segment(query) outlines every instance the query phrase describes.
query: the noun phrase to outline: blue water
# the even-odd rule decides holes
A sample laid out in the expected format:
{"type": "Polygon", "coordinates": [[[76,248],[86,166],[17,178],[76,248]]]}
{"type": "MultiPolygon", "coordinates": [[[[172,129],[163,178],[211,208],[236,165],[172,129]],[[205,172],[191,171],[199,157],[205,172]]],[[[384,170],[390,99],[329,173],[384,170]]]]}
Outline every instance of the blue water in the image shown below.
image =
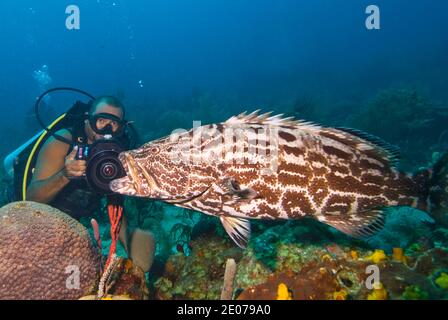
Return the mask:
{"type": "MultiPolygon", "coordinates": [[[[362,105],[381,90],[396,86],[416,89],[439,104],[446,103],[448,61],[446,57],[448,46],[448,4],[445,0],[422,1],[388,0],[363,1],[231,0],[128,0],[24,1],[2,0],[0,4],[0,63],[0,98],[3,114],[0,120],[0,133],[5,137],[0,148],[0,154],[5,154],[34,133],[31,106],[44,87],[74,86],[95,94],[120,94],[140,130],[146,133],[152,130],[154,118],[169,109],[189,110],[187,100],[196,94],[206,97],[211,105],[219,105],[222,111],[217,118],[256,107],[283,112],[290,101],[301,95],[318,96],[324,108],[348,100],[353,105],[362,105]],[[370,4],[376,4],[381,10],[381,30],[367,30],[365,26],[365,9],[370,4]],[[78,5],[81,13],[80,30],[67,30],[65,8],[70,4],[78,5]],[[42,86],[33,77],[33,72],[39,69],[45,64],[53,82],[42,86]]],[[[56,114],[66,110],[75,97],[68,95],[55,95],[50,104],[56,114]]],[[[341,114],[353,112],[342,108],[334,111],[341,114]]]]}

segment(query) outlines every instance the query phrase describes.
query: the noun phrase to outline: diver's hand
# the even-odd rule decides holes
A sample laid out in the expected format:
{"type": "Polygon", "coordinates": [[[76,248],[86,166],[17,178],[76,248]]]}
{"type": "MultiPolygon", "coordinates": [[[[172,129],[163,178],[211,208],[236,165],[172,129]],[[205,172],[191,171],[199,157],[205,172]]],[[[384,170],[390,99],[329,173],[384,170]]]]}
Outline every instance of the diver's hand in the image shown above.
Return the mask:
{"type": "Polygon", "coordinates": [[[66,178],[71,179],[72,179],[84,176],[86,171],[86,161],[84,160],[76,160],[75,158],[78,151],[78,147],[76,145],[69,155],[65,158],[65,165],[63,169],[63,174],[66,178]]]}

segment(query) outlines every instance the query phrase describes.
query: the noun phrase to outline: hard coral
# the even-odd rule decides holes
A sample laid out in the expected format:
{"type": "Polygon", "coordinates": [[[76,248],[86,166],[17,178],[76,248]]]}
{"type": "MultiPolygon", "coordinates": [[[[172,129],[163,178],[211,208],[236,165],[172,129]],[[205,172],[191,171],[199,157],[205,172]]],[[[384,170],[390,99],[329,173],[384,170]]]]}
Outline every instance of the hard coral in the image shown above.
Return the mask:
{"type": "Polygon", "coordinates": [[[47,205],[30,202],[19,202],[10,204],[0,209],[0,284],[0,299],[77,299],[94,291],[99,276],[99,255],[90,239],[89,233],[80,223],[58,210],[47,205]]]}

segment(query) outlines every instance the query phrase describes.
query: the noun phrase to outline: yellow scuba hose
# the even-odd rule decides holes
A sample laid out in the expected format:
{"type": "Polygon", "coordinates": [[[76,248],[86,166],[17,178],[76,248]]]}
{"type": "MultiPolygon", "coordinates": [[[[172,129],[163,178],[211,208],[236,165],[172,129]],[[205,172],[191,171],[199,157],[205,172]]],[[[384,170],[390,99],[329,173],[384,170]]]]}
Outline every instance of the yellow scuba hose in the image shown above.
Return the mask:
{"type": "MultiPolygon", "coordinates": [[[[33,148],[29,156],[25,167],[22,185],[22,200],[24,201],[26,200],[27,182],[29,169],[31,165],[31,163],[35,153],[43,139],[48,135],[48,131],[46,130],[45,130],[35,143],[33,148]]],[[[67,113],[65,113],[58,118],[52,123],[49,125],[47,129],[51,130],[54,126],[58,124],[59,122],[60,121],[66,117],[67,113]]]]}

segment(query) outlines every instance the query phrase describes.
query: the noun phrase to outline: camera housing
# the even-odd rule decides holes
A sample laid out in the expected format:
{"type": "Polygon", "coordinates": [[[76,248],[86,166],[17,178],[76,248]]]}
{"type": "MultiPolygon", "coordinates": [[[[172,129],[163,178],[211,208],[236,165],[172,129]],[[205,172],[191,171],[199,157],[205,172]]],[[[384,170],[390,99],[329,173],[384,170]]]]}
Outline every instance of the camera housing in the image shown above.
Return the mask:
{"type": "Polygon", "coordinates": [[[125,176],[125,171],[121,163],[118,158],[118,155],[125,150],[115,139],[104,139],[95,141],[92,145],[78,145],[78,151],[76,157],[77,160],[86,160],[87,164],[85,178],[90,187],[100,194],[109,195],[114,193],[109,189],[109,184],[112,180],[120,178],[125,176]]]}

